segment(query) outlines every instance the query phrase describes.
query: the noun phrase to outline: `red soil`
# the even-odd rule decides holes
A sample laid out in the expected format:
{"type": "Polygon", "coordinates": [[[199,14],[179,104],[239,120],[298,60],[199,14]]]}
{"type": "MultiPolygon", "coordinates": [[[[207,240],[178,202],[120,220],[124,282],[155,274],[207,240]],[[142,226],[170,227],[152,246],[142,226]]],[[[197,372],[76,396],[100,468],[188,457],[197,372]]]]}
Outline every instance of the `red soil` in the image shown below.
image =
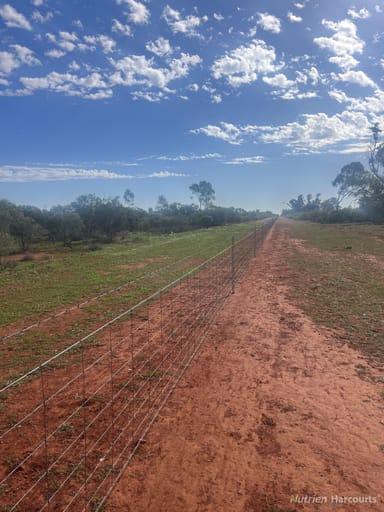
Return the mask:
{"type": "Polygon", "coordinates": [[[318,327],[285,297],[291,271],[287,261],[291,247],[284,221],[278,221],[247,275],[221,311],[199,355],[177,388],[110,499],[110,511],[117,512],[283,512],[300,510],[317,511],[383,511],[384,433],[382,383],[377,372],[361,354],[344,345],[335,333],[318,327]],[[291,502],[292,496],[308,501],[303,504],[291,502]],[[362,367],[370,379],[360,379],[362,367]],[[343,497],[348,497],[350,503],[342,503],[343,497]],[[365,504],[352,503],[359,500],[365,504]]]}

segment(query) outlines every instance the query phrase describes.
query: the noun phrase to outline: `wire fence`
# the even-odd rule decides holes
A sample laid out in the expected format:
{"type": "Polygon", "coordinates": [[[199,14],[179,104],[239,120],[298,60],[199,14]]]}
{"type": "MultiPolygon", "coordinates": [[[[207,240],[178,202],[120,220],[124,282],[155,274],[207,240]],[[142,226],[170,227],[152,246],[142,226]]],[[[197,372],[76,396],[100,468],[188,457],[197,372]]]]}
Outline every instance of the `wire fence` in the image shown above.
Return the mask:
{"type": "Polygon", "coordinates": [[[2,512],[82,511],[95,512],[104,510],[106,501],[123,472],[143,442],[146,434],[200,347],[214,318],[228,296],[235,291],[236,283],[243,274],[273,224],[272,219],[257,230],[206,261],[147,298],[0,390],[0,500],[2,512]]]}

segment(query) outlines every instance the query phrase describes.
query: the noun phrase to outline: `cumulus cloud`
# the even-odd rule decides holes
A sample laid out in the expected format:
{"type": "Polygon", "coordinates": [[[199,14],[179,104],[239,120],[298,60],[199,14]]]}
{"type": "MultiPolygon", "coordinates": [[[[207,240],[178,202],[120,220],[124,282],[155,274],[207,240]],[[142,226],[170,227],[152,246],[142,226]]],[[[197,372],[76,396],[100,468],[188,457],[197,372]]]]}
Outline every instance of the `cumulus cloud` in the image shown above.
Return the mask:
{"type": "Polygon", "coordinates": [[[370,17],[370,12],[365,8],[363,8],[358,11],[356,9],[352,8],[348,10],[348,15],[350,16],[354,19],[366,19],[370,17]]]}
{"type": "Polygon", "coordinates": [[[7,27],[24,29],[28,30],[32,30],[31,24],[24,15],[20,13],[14,8],[10,4],[6,4],[0,8],[0,16],[4,21],[7,27]]]}
{"type": "Polygon", "coordinates": [[[289,80],[284,74],[280,73],[278,74],[270,77],[268,76],[264,76],[263,79],[264,82],[271,86],[278,87],[284,89],[291,87],[295,85],[295,81],[289,80]]]}
{"type": "Polygon", "coordinates": [[[365,87],[371,87],[376,88],[375,82],[368,77],[363,71],[348,70],[344,73],[341,73],[336,76],[337,79],[343,82],[347,82],[356,84],[365,87]]]}
{"type": "Polygon", "coordinates": [[[274,48],[267,45],[264,41],[255,39],[247,46],[242,46],[228,53],[216,61],[212,67],[212,73],[215,79],[225,78],[231,87],[236,87],[256,81],[259,74],[266,74],[275,72],[282,66],[276,64],[276,54],[274,48]]]}
{"type": "Polygon", "coordinates": [[[369,132],[370,122],[364,112],[351,111],[347,110],[341,113],[331,116],[324,113],[302,115],[299,120],[285,125],[275,126],[253,125],[236,126],[230,123],[221,122],[217,125],[210,125],[190,131],[194,134],[201,134],[211,137],[220,139],[231,144],[241,144],[247,140],[269,144],[273,143],[282,145],[291,149],[292,153],[321,153],[343,148],[347,144],[355,143],[365,139],[369,132]]]}
{"type": "Polygon", "coordinates": [[[258,13],[258,19],[257,23],[263,30],[268,31],[274,33],[280,33],[281,29],[281,24],[280,20],[276,17],[270,14],[266,13],[258,13]]]}
{"type": "Polygon", "coordinates": [[[224,20],[224,16],[219,13],[214,13],[213,15],[214,19],[218,21],[222,21],[224,20]]]}
{"type": "Polygon", "coordinates": [[[21,64],[14,54],[7,51],[0,51],[0,74],[10,74],[13,70],[18,68],[21,64]]]}
{"type": "Polygon", "coordinates": [[[201,134],[222,140],[231,144],[238,145],[243,142],[242,135],[244,132],[244,130],[230,123],[221,122],[219,126],[215,125],[209,125],[205,127],[195,129],[190,131],[190,133],[195,134],[201,134]]]}
{"type": "Polygon", "coordinates": [[[42,24],[46,23],[52,19],[53,18],[53,14],[52,12],[48,12],[45,16],[40,13],[39,11],[35,10],[32,14],[32,20],[42,24]]]}
{"type": "Polygon", "coordinates": [[[130,36],[132,35],[132,31],[130,26],[122,23],[118,20],[117,19],[113,19],[112,22],[112,31],[115,32],[120,33],[126,36],[130,36]]]}
{"type": "Polygon", "coordinates": [[[172,53],[172,48],[170,44],[169,40],[166,39],[162,37],[157,38],[154,42],[151,41],[146,44],[146,49],[152,53],[153,53],[158,56],[164,56],[168,54],[172,53]]]}
{"type": "Polygon", "coordinates": [[[30,66],[40,65],[42,63],[35,56],[33,51],[26,47],[21,45],[16,44],[10,46],[9,51],[4,51],[0,52],[0,74],[9,74],[15,69],[19,68],[24,64],[30,66]]]}
{"type": "Polygon", "coordinates": [[[145,56],[139,55],[132,55],[116,61],[111,58],[111,62],[117,71],[110,78],[111,84],[116,85],[134,86],[137,85],[162,89],[166,92],[169,92],[168,85],[171,81],[185,77],[189,74],[190,69],[201,62],[201,58],[196,55],[191,55],[182,53],[180,57],[171,60],[167,68],[156,67],[152,58],[148,60],[145,56]]]}
{"type": "Polygon", "coordinates": [[[86,99],[95,100],[109,98],[114,94],[108,83],[99,72],[94,72],[88,75],[81,76],[71,73],[64,73],[52,72],[44,77],[21,77],[19,81],[23,84],[27,91],[31,93],[38,90],[48,90],[63,94],[70,96],[78,96],[86,99]]]}
{"type": "Polygon", "coordinates": [[[333,31],[335,33],[330,37],[318,37],[313,40],[320,48],[329,50],[335,56],[330,58],[330,62],[334,63],[343,69],[347,70],[357,66],[358,62],[353,56],[356,54],[361,54],[365,45],[364,41],[357,36],[357,29],[355,24],[351,20],[345,19],[339,22],[335,22],[326,20],[322,20],[322,24],[328,29],[333,31]]]}
{"type": "Polygon", "coordinates": [[[116,0],[117,4],[124,4],[128,5],[130,12],[128,16],[129,19],[132,23],[140,25],[149,23],[150,13],[147,7],[142,3],[135,0],[116,0]]]}
{"type": "Polygon", "coordinates": [[[295,15],[291,12],[288,12],[287,15],[288,20],[293,23],[299,23],[303,21],[303,18],[299,16],[295,15]]]}
{"type": "Polygon", "coordinates": [[[329,117],[326,113],[308,114],[301,116],[301,121],[289,123],[285,125],[274,127],[261,127],[260,141],[267,143],[274,143],[283,144],[291,148],[294,153],[311,153],[322,152],[339,143],[350,143],[351,140],[361,140],[364,135],[368,133],[370,124],[366,116],[360,112],[355,112],[346,111],[329,117]]]}
{"type": "Polygon", "coordinates": [[[166,22],[171,29],[174,34],[181,33],[189,37],[201,37],[197,30],[200,26],[200,25],[208,20],[207,16],[200,17],[193,15],[189,15],[183,18],[180,12],[172,8],[167,4],[163,10],[162,17],[166,22]]]}

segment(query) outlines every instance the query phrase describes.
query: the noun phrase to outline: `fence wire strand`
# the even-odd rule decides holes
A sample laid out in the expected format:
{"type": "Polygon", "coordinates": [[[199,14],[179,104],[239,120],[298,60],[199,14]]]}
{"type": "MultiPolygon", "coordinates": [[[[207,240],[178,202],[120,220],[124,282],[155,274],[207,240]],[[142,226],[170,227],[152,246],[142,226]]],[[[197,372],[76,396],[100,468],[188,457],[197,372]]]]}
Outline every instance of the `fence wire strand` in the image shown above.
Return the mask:
{"type": "Polygon", "coordinates": [[[145,436],[198,351],[214,319],[228,296],[235,292],[236,284],[246,272],[250,261],[255,256],[273,223],[271,219],[255,231],[188,272],[184,275],[82,338],[53,357],[0,390],[1,419],[0,424],[0,501],[7,512],[40,512],[54,510],[73,512],[101,511],[120,477],[144,441],[145,436]]]}

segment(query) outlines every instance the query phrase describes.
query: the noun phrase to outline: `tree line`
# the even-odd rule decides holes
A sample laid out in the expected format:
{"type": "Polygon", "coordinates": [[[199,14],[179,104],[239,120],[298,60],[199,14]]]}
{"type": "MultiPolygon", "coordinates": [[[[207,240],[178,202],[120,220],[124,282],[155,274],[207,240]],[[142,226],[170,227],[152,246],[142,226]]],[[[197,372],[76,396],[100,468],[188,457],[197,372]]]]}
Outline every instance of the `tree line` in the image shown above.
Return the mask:
{"type": "Polygon", "coordinates": [[[379,142],[380,129],[377,122],[371,127],[372,135],[372,140],[368,150],[368,169],[360,162],[352,162],[342,167],[332,183],[337,190],[337,196],[322,201],[318,193],[314,198],[310,193],[305,197],[302,193],[296,198],[291,199],[287,204],[288,208],[282,211],[283,215],[301,219],[327,223],[348,222],[372,222],[379,223],[384,222],[384,142],[379,142]],[[352,200],[358,206],[345,208],[341,204],[347,199],[352,200]]]}
{"type": "Polygon", "coordinates": [[[81,195],[74,201],[67,205],[43,209],[27,205],[16,205],[5,199],[0,199],[0,256],[18,252],[27,252],[34,242],[44,241],[61,242],[64,246],[71,247],[73,243],[79,241],[108,243],[114,241],[120,233],[131,232],[171,233],[260,219],[271,216],[273,212],[249,211],[240,208],[215,206],[213,202],[215,198],[215,192],[210,182],[201,181],[190,186],[190,190],[197,200],[198,204],[183,204],[176,202],[169,203],[164,195],[159,196],[156,207],[145,210],[134,206],[135,195],[130,189],[125,190],[123,197],[101,198],[94,194],[81,195]]]}

